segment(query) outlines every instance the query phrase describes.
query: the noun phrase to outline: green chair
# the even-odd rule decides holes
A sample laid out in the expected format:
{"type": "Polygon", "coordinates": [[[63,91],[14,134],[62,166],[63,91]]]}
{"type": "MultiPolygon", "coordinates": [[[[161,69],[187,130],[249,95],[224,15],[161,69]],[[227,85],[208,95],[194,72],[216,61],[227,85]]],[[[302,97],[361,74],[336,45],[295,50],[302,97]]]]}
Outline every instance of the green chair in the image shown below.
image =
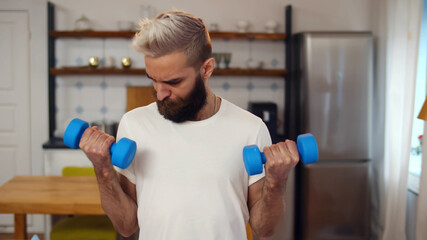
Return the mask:
{"type": "MultiPolygon", "coordinates": [[[[52,227],[52,231],[50,233],[50,239],[53,240],[100,240],[116,240],[117,236],[112,224],[108,217],[104,215],[81,215],[77,216],[73,216],[61,219],[52,227]]],[[[62,171],[62,176],[95,176],[94,168],[90,167],[65,167],[62,171]]]]}

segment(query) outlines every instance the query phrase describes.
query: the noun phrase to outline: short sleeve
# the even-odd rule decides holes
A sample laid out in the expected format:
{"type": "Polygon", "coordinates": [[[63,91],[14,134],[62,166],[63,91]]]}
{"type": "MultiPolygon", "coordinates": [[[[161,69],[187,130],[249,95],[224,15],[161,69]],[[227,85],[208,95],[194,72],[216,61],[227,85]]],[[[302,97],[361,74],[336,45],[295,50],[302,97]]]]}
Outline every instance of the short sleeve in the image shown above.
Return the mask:
{"type": "MultiPolygon", "coordinates": [[[[116,139],[117,143],[121,138],[125,137],[131,139],[133,139],[131,134],[131,130],[129,125],[126,119],[126,115],[124,115],[120,121],[118,128],[116,139]]],[[[116,167],[115,168],[117,172],[125,176],[131,183],[136,184],[135,169],[135,161],[132,161],[132,162],[127,169],[123,169],[116,167]]]]}
{"type": "MultiPolygon", "coordinates": [[[[272,143],[272,141],[267,127],[264,122],[261,121],[261,122],[257,135],[255,144],[257,145],[260,150],[261,152],[265,146],[270,146],[272,143]]],[[[248,184],[249,186],[261,179],[265,176],[265,170],[263,166],[263,172],[259,174],[251,176],[249,176],[249,182],[248,184]]]]}

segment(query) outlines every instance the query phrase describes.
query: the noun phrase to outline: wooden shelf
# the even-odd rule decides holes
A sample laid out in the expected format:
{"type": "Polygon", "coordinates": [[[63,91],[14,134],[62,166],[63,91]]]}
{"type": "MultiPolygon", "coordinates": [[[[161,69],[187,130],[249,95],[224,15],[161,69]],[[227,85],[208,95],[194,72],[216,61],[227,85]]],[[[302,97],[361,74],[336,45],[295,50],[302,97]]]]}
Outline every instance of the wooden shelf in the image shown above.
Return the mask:
{"type": "Polygon", "coordinates": [[[270,77],[278,76],[282,77],[288,74],[288,71],[283,69],[215,69],[213,73],[214,76],[272,76],[270,77]]]}
{"type": "MultiPolygon", "coordinates": [[[[135,34],[135,32],[127,31],[50,31],[49,34],[51,37],[58,38],[132,38],[135,34]]],[[[281,33],[264,33],[260,32],[256,33],[256,32],[251,33],[229,32],[210,32],[211,39],[248,39],[253,40],[251,39],[262,40],[285,40],[287,34],[281,33]]]]}
{"type": "MultiPolygon", "coordinates": [[[[139,68],[131,68],[127,69],[121,68],[101,68],[79,67],[67,67],[63,68],[50,68],[50,74],[55,75],[145,75],[146,73],[145,69],[139,68]]],[[[213,75],[216,76],[272,76],[270,77],[278,76],[282,77],[289,73],[287,70],[275,69],[215,69],[213,75]]]]}
{"type": "Polygon", "coordinates": [[[282,33],[271,33],[251,32],[246,33],[236,32],[210,32],[210,37],[213,39],[235,39],[266,40],[285,40],[286,36],[286,34],[282,33]]]}
{"type": "Polygon", "coordinates": [[[125,31],[49,31],[49,35],[52,37],[59,38],[132,38],[135,34],[135,32],[125,31]]]}
{"type": "Polygon", "coordinates": [[[55,75],[144,75],[146,74],[145,69],[129,68],[128,69],[122,68],[102,68],[80,67],[65,67],[63,68],[51,68],[50,70],[50,74],[55,75]]]}

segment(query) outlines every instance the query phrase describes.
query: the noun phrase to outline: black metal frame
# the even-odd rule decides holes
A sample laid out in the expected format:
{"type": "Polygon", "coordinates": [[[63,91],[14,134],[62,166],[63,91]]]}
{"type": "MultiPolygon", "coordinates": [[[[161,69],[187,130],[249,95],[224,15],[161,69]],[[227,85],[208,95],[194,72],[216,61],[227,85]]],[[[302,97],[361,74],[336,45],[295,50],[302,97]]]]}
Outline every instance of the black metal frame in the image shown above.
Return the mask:
{"type": "MultiPolygon", "coordinates": [[[[295,44],[292,44],[297,41],[298,35],[292,35],[292,8],[290,5],[286,7],[285,13],[286,19],[285,23],[286,29],[286,67],[288,71],[288,74],[285,79],[285,132],[285,139],[289,139],[296,141],[298,135],[302,133],[303,119],[301,109],[301,82],[299,81],[301,72],[295,67],[299,65],[294,63],[301,61],[294,48],[295,44]]],[[[294,239],[302,239],[303,228],[302,221],[302,217],[303,211],[301,202],[302,198],[303,184],[301,175],[302,167],[302,163],[299,163],[295,168],[294,214],[294,239]]]]}
{"type": "Polygon", "coordinates": [[[296,96],[297,92],[294,88],[295,88],[295,84],[293,84],[292,55],[292,8],[289,4],[285,9],[285,23],[286,41],[285,39],[286,47],[285,59],[286,63],[286,69],[288,70],[288,74],[285,77],[285,112],[284,121],[285,119],[284,129],[285,139],[297,140],[294,132],[292,126],[295,126],[295,117],[293,113],[295,113],[295,106],[294,100],[296,96]]]}
{"type": "MultiPolygon", "coordinates": [[[[293,80],[290,85],[290,91],[292,91],[293,96],[291,100],[293,101],[292,104],[291,119],[292,117],[292,126],[295,126],[292,130],[292,136],[295,140],[298,135],[302,133],[304,124],[303,121],[302,111],[301,100],[303,93],[301,92],[303,83],[300,81],[301,77],[301,71],[297,67],[301,57],[297,53],[298,51],[293,47],[291,54],[293,59],[292,74],[293,80]]],[[[303,203],[302,205],[303,199],[302,199],[304,188],[303,178],[302,175],[303,165],[300,161],[295,168],[295,175],[294,216],[295,221],[294,234],[294,239],[303,239],[303,222],[302,224],[304,214],[303,203]]],[[[297,34],[292,36],[292,43],[299,41],[300,35],[297,34]]],[[[298,47],[296,43],[292,46],[298,47]]]]}
{"type": "MultiPolygon", "coordinates": [[[[286,52],[286,67],[289,72],[286,79],[285,92],[285,127],[286,139],[290,139],[296,141],[298,135],[303,133],[305,124],[304,123],[303,106],[304,102],[303,82],[300,81],[302,72],[298,67],[301,60],[298,51],[295,47],[300,47],[296,43],[300,41],[301,35],[299,34],[292,34],[291,17],[291,6],[287,6],[286,11],[286,19],[287,17],[286,26],[287,39],[286,52]]],[[[295,174],[294,209],[294,239],[304,239],[304,231],[303,218],[305,211],[302,204],[303,198],[302,199],[304,188],[304,180],[302,176],[303,165],[300,161],[295,168],[295,174]]]]}
{"type": "MultiPolygon", "coordinates": [[[[49,138],[52,139],[54,138],[54,132],[56,127],[55,116],[55,98],[56,96],[55,91],[56,77],[49,72],[50,69],[55,67],[55,42],[54,38],[49,35],[48,38],[48,68],[49,76],[48,81],[49,103],[49,138]]],[[[54,30],[54,19],[55,15],[54,10],[54,5],[48,1],[48,31],[54,30]]]]}
{"type": "Polygon", "coordinates": [[[56,90],[55,92],[56,84],[56,76],[50,73],[50,69],[55,67],[55,37],[50,36],[49,32],[55,30],[55,7],[53,3],[49,2],[47,3],[47,7],[48,39],[48,92],[48,102],[49,124],[49,141],[42,145],[44,149],[52,148],[57,148],[61,149],[66,147],[61,138],[56,138],[54,134],[56,127],[56,90]]]}

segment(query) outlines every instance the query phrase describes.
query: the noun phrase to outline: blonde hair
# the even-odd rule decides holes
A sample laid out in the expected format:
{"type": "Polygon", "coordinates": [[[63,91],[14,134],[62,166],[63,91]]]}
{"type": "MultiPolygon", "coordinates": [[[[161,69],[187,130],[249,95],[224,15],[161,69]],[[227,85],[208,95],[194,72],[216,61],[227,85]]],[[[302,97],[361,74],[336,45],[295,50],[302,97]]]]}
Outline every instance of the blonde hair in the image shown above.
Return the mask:
{"type": "Polygon", "coordinates": [[[177,51],[181,51],[185,53],[187,57],[187,65],[189,66],[200,67],[204,61],[212,56],[212,50],[210,37],[206,27],[201,19],[183,11],[175,10],[164,12],[152,19],[145,19],[139,22],[139,30],[135,35],[132,41],[132,46],[135,50],[151,57],[160,57],[177,51]]]}

